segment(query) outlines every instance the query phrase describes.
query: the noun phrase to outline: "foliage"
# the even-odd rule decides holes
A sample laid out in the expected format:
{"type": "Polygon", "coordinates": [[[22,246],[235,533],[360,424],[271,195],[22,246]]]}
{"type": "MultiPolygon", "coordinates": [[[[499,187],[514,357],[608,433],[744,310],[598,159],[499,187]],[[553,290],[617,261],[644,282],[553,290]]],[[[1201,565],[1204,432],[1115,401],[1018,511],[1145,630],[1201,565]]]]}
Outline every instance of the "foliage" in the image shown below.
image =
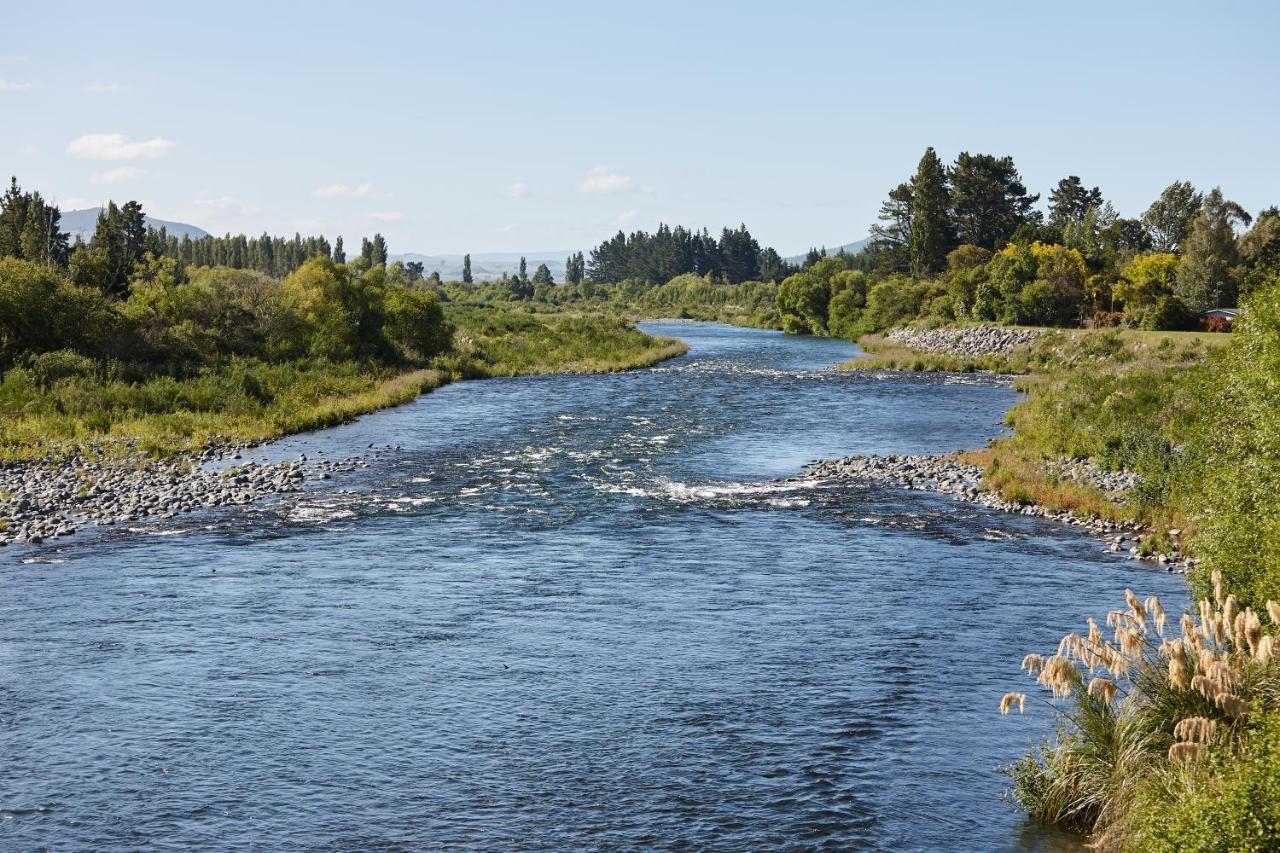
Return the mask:
{"type": "MultiPolygon", "coordinates": [[[[1194,436],[1209,461],[1202,473],[1202,487],[1195,504],[1201,520],[1198,548],[1208,568],[1222,571],[1230,588],[1242,601],[1256,605],[1268,598],[1280,598],[1280,488],[1280,387],[1275,380],[1280,374],[1280,279],[1249,299],[1228,345],[1215,356],[1198,389],[1204,401],[1202,417],[1194,436]]],[[[1199,590],[1205,589],[1206,575],[1202,572],[1192,578],[1199,590]]]]}
{"type": "Polygon", "coordinates": [[[639,230],[628,235],[621,231],[592,250],[586,264],[586,277],[595,283],[618,282],[631,279],[653,284],[664,282],[682,274],[711,275],[733,284],[765,278],[775,282],[791,271],[773,249],[762,249],[744,225],[736,229],[724,228],[718,241],[705,230],[699,233],[680,226],[672,228],[664,223],[652,234],[639,230]]]}
{"type": "MultiPolygon", "coordinates": [[[[1105,620],[1112,639],[1090,618],[1087,633],[1066,635],[1053,655],[1028,654],[1022,668],[1058,700],[1068,700],[1054,740],[1009,768],[1015,800],[1040,821],[1090,834],[1095,850],[1162,849],[1173,838],[1182,842],[1176,849],[1263,849],[1249,843],[1275,843],[1278,812],[1273,804],[1254,810],[1280,783],[1272,758],[1277,740],[1274,720],[1280,710],[1280,661],[1276,656],[1280,607],[1274,600],[1260,613],[1241,605],[1214,576],[1212,597],[1201,599],[1195,612],[1174,623],[1156,597],[1143,599],[1126,589],[1126,608],[1110,612],[1105,620]],[[1213,779],[1213,793],[1207,798],[1190,780],[1197,777],[1213,779]],[[1180,827],[1198,834],[1207,846],[1186,845],[1195,835],[1169,835],[1180,827]],[[1230,846],[1231,838],[1247,842],[1245,847],[1230,846]]],[[[1010,693],[1000,702],[1003,714],[1026,703],[1024,694],[1010,693]]]]}

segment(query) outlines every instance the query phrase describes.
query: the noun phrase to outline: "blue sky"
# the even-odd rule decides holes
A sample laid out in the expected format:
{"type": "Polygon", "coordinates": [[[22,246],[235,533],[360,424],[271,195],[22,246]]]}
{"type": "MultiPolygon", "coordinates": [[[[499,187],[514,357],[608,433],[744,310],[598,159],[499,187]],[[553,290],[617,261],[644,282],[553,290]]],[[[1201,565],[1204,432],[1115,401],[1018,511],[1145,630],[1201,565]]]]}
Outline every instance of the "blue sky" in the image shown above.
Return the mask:
{"type": "Polygon", "coordinates": [[[1280,3],[627,3],[260,3],[25,3],[5,10],[0,53],[0,167],[69,208],[137,197],[153,215],[195,223],[214,231],[387,235],[393,251],[462,252],[586,249],[620,228],[653,228],[659,220],[712,228],[744,221],[761,240],[787,254],[862,238],[886,192],[911,172],[928,144],[949,161],[963,150],[1013,155],[1029,187],[1042,193],[1068,173],[1098,185],[1123,214],[1136,215],[1174,178],[1222,189],[1252,212],[1280,201],[1280,3]]]}

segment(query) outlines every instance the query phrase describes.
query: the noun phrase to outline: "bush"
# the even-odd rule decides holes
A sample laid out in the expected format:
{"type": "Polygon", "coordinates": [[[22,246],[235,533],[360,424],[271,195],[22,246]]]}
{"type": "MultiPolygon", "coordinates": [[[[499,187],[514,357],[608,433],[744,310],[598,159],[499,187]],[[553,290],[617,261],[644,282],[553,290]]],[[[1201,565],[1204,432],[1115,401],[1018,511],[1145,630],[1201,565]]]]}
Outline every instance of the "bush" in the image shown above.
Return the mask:
{"type": "Polygon", "coordinates": [[[28,361],[32,375],[38,384],[47,389],[60,380],[72,377],[93,377],[97,371],[97,363],[92,359],[71,350],[59,350],[31,356],[28,361]]]}

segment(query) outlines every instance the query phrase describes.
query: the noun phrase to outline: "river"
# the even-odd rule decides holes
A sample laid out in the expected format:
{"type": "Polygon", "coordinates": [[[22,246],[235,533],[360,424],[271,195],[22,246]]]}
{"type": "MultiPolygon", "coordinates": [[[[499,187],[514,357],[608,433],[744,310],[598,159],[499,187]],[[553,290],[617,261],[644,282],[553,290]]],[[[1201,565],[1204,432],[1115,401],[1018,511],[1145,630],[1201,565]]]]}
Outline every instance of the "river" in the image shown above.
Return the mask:
{"type": "Polygon", "coordinates": [[[1182,579],[1102,552],[1096,539],[1040,519],[1003,515],[938,495],[867,486],[777,482],[814,458],[855,453],[934,452],[978,446],[997,431],[1015,392],[995,377],[848,373],[828,369],[858,352],[850,343],[708,324],[647,323],[646,330],[687,340],[690,354],[645,371],[463,382],[336,429],[292,438],[259,451],[260,458],[368,456],[369,466],[247,508],[229,508],[71,540],[57,547],[0,554],[0,847],[7,849],[565,849],[810,847],[977,850],[1072,848],[1072,840],[1043,834],[999,798],[1007,782],[997,770],[1046,732],[1048,710],[1029,700],[1026,717],[997,715],[1005,690],[1037,691],[1017,670],[1025,651],[1053,649],[1060,635],[1122,603],[1125,586],[1182,604],[1182,579]]]}

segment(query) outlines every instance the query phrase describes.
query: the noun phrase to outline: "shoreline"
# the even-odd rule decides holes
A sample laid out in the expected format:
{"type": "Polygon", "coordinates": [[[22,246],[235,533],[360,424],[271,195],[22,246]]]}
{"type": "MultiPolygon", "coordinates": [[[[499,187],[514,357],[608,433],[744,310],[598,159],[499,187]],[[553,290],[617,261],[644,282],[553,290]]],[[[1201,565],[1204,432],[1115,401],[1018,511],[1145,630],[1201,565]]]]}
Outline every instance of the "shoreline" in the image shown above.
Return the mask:
{"type": "MultiPolygon", "coordinates": [[[[0,549],[13,544],[37,547],[100,527],[112,527],[150,519],[166,519],[204,509],[247,505],[269,497],[299,491],[305,482],[331,479],[333,474],[369,465],[364,455],[337,460],[309,460],[304,454],[295,460],[273,463],[247,462],[222,468],[213,466],[242,459],[244,452],[296,436],[351,423],[360,417],[409,403],[453,381],[441,372],[430,368],[408,372],[384,381],[372,396],[334,398],[326,409],[327,414],[306,427],[248,441],[212,440],[198,450],[155,457],[134,449],[137,441],[123,440],[130,452],[120,453],[120,445],[104,438],[69,457],[56,457],[0,463],[0,549]]],[[[677,340],[654,337],[655,346],[640,359],[594,371],[577,362],[539,375],[584,374],[644,369],[687,353],[688,347],[677,340]]],[[[478,381],[509,376],[458,377],[456,381],[478,381]]]]}
{"type": "MultiPolygon", "coordinates": [[[[803,476],[824,480],[842,480],[885,485],[908,491],[923,491],[950,495],[955,499],[1011,514],[1039,517],[1068,526],[1085,529],[1105,544],[1103,552],[1163,566],[1171,573],[1183,574],[1197,563],[1177,549],[1171,553],[1161,553],[1145,556],[1140,553],[1140,543],[1144,536],[1157,532],[1135,521],[1114,521],[1094,516],[1080,515],[1068,510],[1057,510],[1035,503],[1022,503],[1004,500],[996,491],[984,488],[985,473],[981,467],[959,460],[959,453],[910,455],[862,455],[818,460],[803,467],[803,476]]],[[[1060,460],[1063,469],[1091,479],[1094,487],[1115,485],[1118,478],[1132,477],[1105,472],[1078,460],[1060,460]]],[[[1112,501],[1120,503],[1130,487],[1102,489],[1112,501]]],[[[1167,532],[1176,543],[1182,531],[1175,529],[1167,532]]]]}

